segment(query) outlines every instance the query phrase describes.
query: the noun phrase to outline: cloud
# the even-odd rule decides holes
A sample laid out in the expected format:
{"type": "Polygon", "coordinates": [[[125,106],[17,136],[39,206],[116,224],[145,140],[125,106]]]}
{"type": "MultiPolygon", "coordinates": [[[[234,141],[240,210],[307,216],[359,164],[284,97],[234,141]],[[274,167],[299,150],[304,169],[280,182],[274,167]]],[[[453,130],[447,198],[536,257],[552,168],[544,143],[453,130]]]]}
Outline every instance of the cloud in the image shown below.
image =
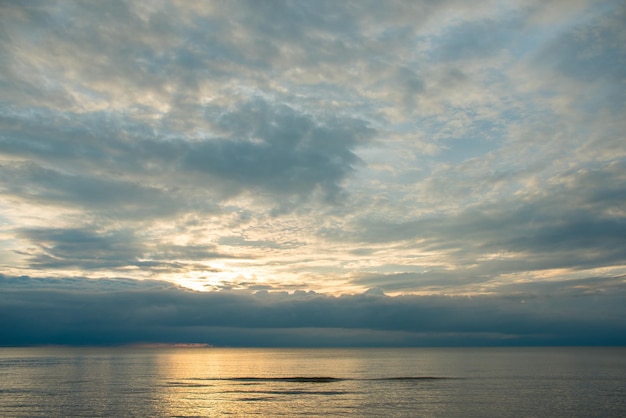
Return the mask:
{"type": "Polygon", "coordinates": [[[516,35],[515,30],[519,28],[520,22],[502,21],[496,21],[489,19],[483,20],[475,20],[463,22],[451,28],[437,40],[439,47],[435,49],[436,58],[443,61],[451,61],[473,59],[481,59],[490,58],[504,52],[516,35]]]}
{"type": "Polygon", "coordinates": [[[311,115],[304,114],[284,105],[273,106],[260,99],[242,104],[238,109],[221,116],[216,125],[228,134],[229,140],[206,141],[192,144],[184,159],[184,167],[211,174],[221,179],[251,187],[258,186],[267,188],[275,192],[298,193],[311,193],[318,186],[332,197],[339,191],[339,182],[344,179],[358,160],[352,149],[374,132],[362,121],[320,116],[319,122],[311,115]]]}
{"type": "Polygon", "coordinates": [[[613,87],[623,84],[626,79],[625,60],[622,48],[623,41],[626,37],[623,22],[626,15],[626,9],[622,3],[609,1],[589,12],[585,18],[560,33],[540,48],[530,63],[547,72],[545,78],[550,84],[545,86],[549,91],[556,92],[560,95],[572,95],[571,100],[566,104],[573,111],[577,111],[581,117],[596,118],[603,112],[621,113],[625,99],[623,89],[613,87]]]}
{"type": "Polygon", "coordinates": [[[0,343],[4,345],[29,344],[126,344],[140,342],[201,342],[222,345],[308,345],[316,338],[315,345],[426,345],[436,343],[447,345],[572,344],[621,344],[624,324],[615,313],[623,311],[621,291],[592,298],[579,299],[584,292],[566,282],[571,294],[555,294],[538,297],[522,292],[513,297],[420,297],[416,296],[390,297],[369,294],[334,297],[312,294],[286,294],[235,292],[202,293],[173,288],[157,288],[154,282],[142,282],[129,288],[123,280],[118,288],[99,285],[97,281],[73,281],[71,287],[45,286],[47,279],[13,278],[2,276],[2,297],[0,303],[3,332],[0,343]]]}
{"type": "Polygon", "coordinates": [[[485,2],[479,5],[458,1],[321,2],[293,1],[242,1],[194,4],[169,1],[157,3],[6,2],[2,5],[0,132],[0,263],[6,275],[159,278],[197,289],[311,290],[333,294],[358,293],[375,286],[390,294],[505,294],[521,283],[596,278],[599,283],[622,274],[626,261],[623,249],[625,192],[623,69],[623,5],[618,1],[485,2]]]}
{"type": "MultiPolygon", "coordinates": [[[[13,135],[6,136],[0,144],[0,149],[11,156],[35,158],[47,163],[63,164],[64,171],[78,171],[108,176],[117,171],[125,172],[135,181],[144,180],[148,176],[166,176],[175,171],[181,177],[190,171],[202,173],[226,183],[222,188],[250,189],[259,188],[285,194],[310,194],[317,186],[330,195],[336,194],[342,181],[359,161],[352,150],[374,134],[364,121],[321,115],[308,115],[285,105],[269,103],[261,98],[242,103],[237,109],[216,114],[209,107],[206,114],[220,132],[198,140],[190,140],[180,133],[174,138],[167,139],[164,135],[156,135],[149,126],[120,115],[92,114],[86,117],[79,114],[54,115],[46,111],[41,115],[7,115],[7,121],[15,126],[13,135]],[[63,116],[63,125],[56,126],[42,120],[45,115],[54,118],[63,116]]],[[[88,190],[99,190],[93,197],[116,204],[116,199],[129,199],[124,194],[135,194],[142,188],[123,181],[101,181],[95,178],[77,178],[50,172],[38,174],[32,166],[29,173],[23,173],[39,182],[37,176],[44,176],[51,184],[67,190],[61,197],[71,201],[75,198],[89,199],[88,190]],[[115,192],[109,195],[107,188],[115,192]]],[[[137,200],[145,198],[139,194],[137,200]]]]}
{"type": "Polygon", "coordinates": [[[12,291],[43,290],[51,291],[74,292],[85,292],[90,293],[141,290],[168,289],[179,288],[176,285],[158,280],[136,280],[119,277],[113,278],[91,279],[84,277],[75,277],[53,278],[43,277],[13,276],[0,275],[0,286],[4,289],[12,291]]]}
{"type": "Polygon", "coordinates": [[[375,253],[385,254],[388,259],[403,260],[394,265],[391,261],[354,275],[353,282],[366,286],[378,286],[388,291],[435,290],[441,291],[454,285],[464,287],[473,284],[479,286],[509,274],[535,275],[555,269],[582,270],[626,265],[626,255],[621,244],[626,233],[626,221],[621,205],[624,186],[624,167],[622,161],[605,165],[562,173],[550,179],[551,186],[545,187],[540,194],[472,205],[457,212],[411,218],[396,221],[373,215],[355,219],[354,223],[320,231],[328,239],[372,248],[364,257],[376,259],[375,253]],[[396,253],[407,251],[404,256],[396,253]]]}
{"type": "Polygon", "coordinates": [[[23,229],[18,232],[19,237],[29,242],[28,250],[17,251],[27,259],[30,268],[46,271],[77,269],[84,272],[105,270],[112,271],[125,271],[139,269],[154,273],[184,272],[195,269],[210,273],[220,271],[205,264],[209,261],[217,259],[231,259],[236,257],[230,254],[216,251],[216,247],[211,245],[189,245],[183,246],[165,245],[156,240],[151,245],[130,229],[100,229],[96,226],[81,228],[51,228],[23,229]]]}
{"type": "Polygon", "coordinates": [[[608,2],[589,17],[558,36],[545,46],[541,54],[537,58],[537,62],[543,65],[551,67],[560,73],[584,82],[594,82],[600,79],[604,81],[622,82],[626,76],[623,66],[625,57],[618,51],[622,48],[619,44],[626,34],[623,24],[623,20],[626,13],[626,8],[619,2],[608,2]]]}
{"type": "Polygon", "coordinates": [[[56,269],[66,267],[78,267],[88,270],[107,268],[117,268],[134,264],[140,256],[140,251],[134,237],[126,231],[95,231],[84,229],[56,229],[33,229],[21,231],[21,236],[39,247],[40,251],[31,253],[31,266],[43,269],[56,269]]]}
{"type": "Polygon", "coordinates": [[[165,186],[145,185],[115,176],[108,177],[76,173],[69,173],[43,167],[31,162],[9,162],[0,164],[0,172],[6,181],[5,192],[21,200],[43,202],[49,205],[70,208],[83,208],[90,211],[106,212],[110,216],[115,216],[127,218],[171,215],[186,209],[181,203],[180,193],[165,186]]]}

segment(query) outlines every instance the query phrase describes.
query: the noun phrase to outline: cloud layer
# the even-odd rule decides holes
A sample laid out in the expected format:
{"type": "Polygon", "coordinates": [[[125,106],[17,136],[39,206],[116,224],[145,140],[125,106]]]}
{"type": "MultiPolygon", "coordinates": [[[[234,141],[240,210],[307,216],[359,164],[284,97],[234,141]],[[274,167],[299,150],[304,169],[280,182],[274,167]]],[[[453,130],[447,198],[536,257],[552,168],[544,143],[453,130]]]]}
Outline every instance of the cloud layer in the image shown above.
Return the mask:
{"type": "Polygon", "coordinates": [[[111,345],[145,343],[203,343],[224,346],[365,346],[556,345],[618,345],[626,343],[624,325],[623,289],[618,285],[623,279],[589,281],[590,287],[571,282],[557,283],[549,297],[520,287],[510,296],[449,297],[441,296],[409,296],[389,297],[375,292],[339,297],[326,296],[312,292],[278,293],[234,291],[230,292],[195,292],[165,285],[161,282],[141,282],[134,280],[87,280],[16,278],[0,276],[0,287],[4,296],[0,301],[0,324],[3,330],[0,345],[63,344],[86,345],[111,345]],[[612,294],[603,298],[592,288],[600,284],[612,294]]]}
{"type": "MultiPolygon", "coordinates": [[[[262,2],[191,2],[3,2],[0,11],[0,267],[9,276],[105,279],[119,278],[161,280],[198,290],[313,291],[322,294],[359,294],[372,287],[393,295],[432,295],[432,301],[461,308],[465,302],[443,295],[489,295],[501,302],[519,286],[535,286],[542,295],[553,291],[551,283],[577,283],[599,289],[606,283],[622,292],[626,265],[626,149],[624,145],[626,89],[626,9],[621,1],[554,1],[484,2],[477,6],[458,1],[262,2]]],[[[351,328],[351,323],[288,323],[284,327],[351,328]]],[[[355,308],[360,297],[333,299],[321,296],[315,301],[355,308]]],[[[427,328],[400,327],[401,332],[428,332],[427,328]]],[[[217,298],[176,293],[177,297],[217,298]]],[[[389,316],[417,314],[409,309],[389,316]]],[[[483,332],[504,332],[504,328],[486,328],[483,332]]]]}

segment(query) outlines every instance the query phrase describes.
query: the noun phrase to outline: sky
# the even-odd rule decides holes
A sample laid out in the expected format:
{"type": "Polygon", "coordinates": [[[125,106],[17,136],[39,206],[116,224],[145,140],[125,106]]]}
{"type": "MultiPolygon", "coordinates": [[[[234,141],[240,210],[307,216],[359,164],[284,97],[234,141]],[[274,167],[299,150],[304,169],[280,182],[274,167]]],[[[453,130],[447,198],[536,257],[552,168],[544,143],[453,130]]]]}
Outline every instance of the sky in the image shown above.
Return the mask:
{"type": "Polygon", "coordinates": [[[44,344],[121,344],[137,342],[198,342],[222,345],[626,345],[626,41],[626,5],[622,0],[400,1],[249,0],[215,1],[8,1],[0,2],[0,305],[1,345],[44,344]]]}

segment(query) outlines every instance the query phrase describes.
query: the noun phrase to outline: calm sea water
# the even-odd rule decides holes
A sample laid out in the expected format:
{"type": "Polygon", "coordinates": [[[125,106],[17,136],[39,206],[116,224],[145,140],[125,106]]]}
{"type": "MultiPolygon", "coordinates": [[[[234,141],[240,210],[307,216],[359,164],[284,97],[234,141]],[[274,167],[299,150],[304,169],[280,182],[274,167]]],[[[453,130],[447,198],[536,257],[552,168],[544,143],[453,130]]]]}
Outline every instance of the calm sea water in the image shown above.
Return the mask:
{"type": "Polygon", "coordinates": [[[106,416],[111,417],[195,417],[232,415],[237,416],[380,416],[573,417],[626,417],[626,348],[620,348],[350,349],[109,348],[0,348],[0,417],[106,416]]]}

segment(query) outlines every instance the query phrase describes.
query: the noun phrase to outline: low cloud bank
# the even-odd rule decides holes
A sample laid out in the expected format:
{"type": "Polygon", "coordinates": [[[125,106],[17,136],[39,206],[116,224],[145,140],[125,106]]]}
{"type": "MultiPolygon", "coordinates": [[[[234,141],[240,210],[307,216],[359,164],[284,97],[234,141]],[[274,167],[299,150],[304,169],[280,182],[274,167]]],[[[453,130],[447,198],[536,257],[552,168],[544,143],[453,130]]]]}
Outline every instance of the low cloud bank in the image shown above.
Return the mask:
{"type": "MultiPolygon", "coordinates": [[[[0,346],[57,344],[80,345],[110,345],[144,343],[204,343],[220,346],[493,346],[524,345],[626,345],[626,309],[623,304],[625,294],[623,286],[614,286],[611,292],[589,294],[584,286],[564,285],[545,294],[532,294],[521,291],[505,296],[450,297],[444,296],[406,296],[390,297],[375,293],[334,297],[311,292],[279,293],[236,291],[196,292],[155,281],[34,279],[0,276],[0,346]]],[[[613,281],[623,282],[623,277],[613,281]]]]}

